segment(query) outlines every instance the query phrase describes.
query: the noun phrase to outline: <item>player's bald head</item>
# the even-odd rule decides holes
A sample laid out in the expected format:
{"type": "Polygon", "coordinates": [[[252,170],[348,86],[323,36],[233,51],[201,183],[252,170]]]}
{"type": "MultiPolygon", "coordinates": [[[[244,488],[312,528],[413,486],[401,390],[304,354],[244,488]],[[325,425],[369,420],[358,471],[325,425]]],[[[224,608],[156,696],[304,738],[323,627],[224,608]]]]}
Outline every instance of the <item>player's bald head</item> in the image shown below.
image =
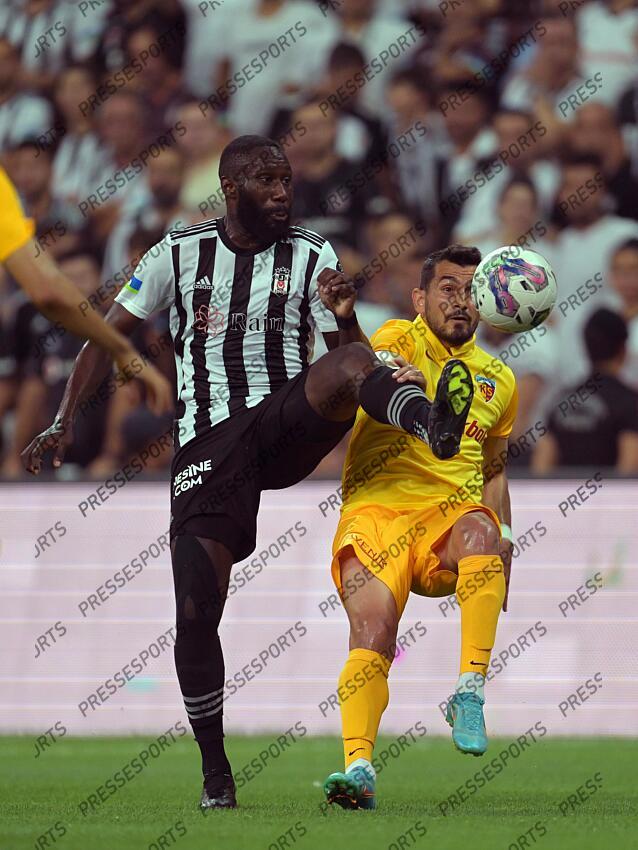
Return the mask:
{"type": "Polygon", "coordinates": [[[219,171],[220,180],[227,178],[236,183],[244,180],[247,175],[256,170],[262,165],[270,163],[288,163],[287,158],[280,144],[276,141],[265,136],[253,135],[244,135],[235,139],[225,147],[220,158],[219,171]]]}

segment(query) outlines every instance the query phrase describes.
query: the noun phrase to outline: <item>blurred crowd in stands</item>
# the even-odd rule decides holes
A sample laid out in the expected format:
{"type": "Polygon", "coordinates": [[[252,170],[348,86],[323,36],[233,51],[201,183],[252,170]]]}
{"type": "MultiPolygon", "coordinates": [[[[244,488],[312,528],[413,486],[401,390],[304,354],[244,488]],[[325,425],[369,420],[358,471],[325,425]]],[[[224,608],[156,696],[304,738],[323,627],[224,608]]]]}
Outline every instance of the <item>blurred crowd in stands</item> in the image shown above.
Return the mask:
{"type": "MultiPolygon", "coordinates": [[[[142,255],[169,230],[225,214],[218,173],[219,155],[229,140],[243,133],[267,134],[281,141],[294,169],[294,220],[330,239],[347,273],[364,280],[357,312],[368,335],[389,318],[414,318],[411,297],[425,253],[453,242],[478,245],[483,254],[508,243],[540,251],[553,264],[559,283],[559,300],[549,323],[524,335],[508,336],[481,326],[478,341],[509,364],[519,380],[520,410],[512,440],[511,464],[546,474],[559,467],[602,465],[638,475],[638,4],[633,0],[211,0],[5,0],[0,7],[0,160],[18,189],[26,212],[35,220],[39,249],[50,254],[83,292],[89,304],[104,313],[142,255]]],[[[0,476],[20,477],[19,451],[53,418],[81,342],[36,313],[6,274],[0,271],[0,476]]],[[[146,411],[140,388],[133,383],[92,400],[78,423],[75,443],[59,475],[105,478],[169,427],[146,411]]],[[[136,344],[170,375],[174,369],[166,314],[148,321],[136,344]]],[[[316,473],[339,477],[341,454],[337,449],[316,473]]],[[[165,472],[171,455],[161,450],[153,462],[165,472]]]]}

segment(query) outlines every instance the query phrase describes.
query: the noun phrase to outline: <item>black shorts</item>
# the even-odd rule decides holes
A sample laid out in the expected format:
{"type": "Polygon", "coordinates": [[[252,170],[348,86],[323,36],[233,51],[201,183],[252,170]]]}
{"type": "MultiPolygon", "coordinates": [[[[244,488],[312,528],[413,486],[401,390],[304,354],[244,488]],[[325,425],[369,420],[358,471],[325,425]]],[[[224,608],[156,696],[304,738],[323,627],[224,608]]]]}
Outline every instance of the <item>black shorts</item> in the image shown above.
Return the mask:
{"type": "Polygon", "coordinates": [[[244,559],[254,551],[256,544],[256,522],[261,492],[270,489],[283,489],[303,480],[340,441],[352,426],[354,417],[344,422],[332,422],[318,415],[311,407],[305,395],[306,369],[285,384],[253,408],[245,409],[212,428],[208,433],[192,439],[177,452],[173,460],[171,475],[171,538],[186,533],[219,541],[231,551],[236,562],[244,559]]]}

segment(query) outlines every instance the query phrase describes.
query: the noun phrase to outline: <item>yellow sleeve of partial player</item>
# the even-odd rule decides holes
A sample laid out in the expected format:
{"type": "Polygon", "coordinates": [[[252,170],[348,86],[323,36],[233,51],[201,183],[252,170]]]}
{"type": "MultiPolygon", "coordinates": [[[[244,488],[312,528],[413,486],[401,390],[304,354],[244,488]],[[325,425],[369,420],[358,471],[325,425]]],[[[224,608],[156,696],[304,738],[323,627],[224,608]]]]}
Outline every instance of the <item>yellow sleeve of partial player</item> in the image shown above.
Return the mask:
{"type": "Polygon", "coordinates": [[[518,389],[514,380],[511,397],[508,404],[501,417],[489,432],[489,436],[494,437],[499,437],[504,438],[509,436],[512,430],[516,417],[518,405],[518,389]]]}
{"type": "Polygon", "coordinates": [[[0,167],[0,262],[4,262],[7,258],[31,239],[35,231],[35,226],[33,220],[25,217],[16,191],[4,169],[0,167]]]}
{"type": "Polygon", "coordinates": [[[410,363],[416,349],[416,329],[414,323],[406,320],[390,320],[385,323],[372,335],[370,342],[374,351],[389,351],[393,354],[402,356],[410,363]]]}

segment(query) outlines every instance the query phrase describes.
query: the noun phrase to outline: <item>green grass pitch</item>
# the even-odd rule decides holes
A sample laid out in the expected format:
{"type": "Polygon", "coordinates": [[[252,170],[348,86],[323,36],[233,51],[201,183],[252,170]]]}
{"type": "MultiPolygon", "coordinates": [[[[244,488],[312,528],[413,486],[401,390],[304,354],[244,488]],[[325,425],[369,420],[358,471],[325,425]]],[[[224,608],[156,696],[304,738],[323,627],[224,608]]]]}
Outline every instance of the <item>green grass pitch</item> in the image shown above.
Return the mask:
{"type": "MultiPolygon", "coordinates": [[[[324,815],[319,807],[323,797],[320,785],[329,772],[341,768],[341,746],[337,739],[303,737],[239,790],[239,810],[216,811],[203,818],[196,806],[200,789],[198,752],[190,736],[180,739],[86,817],[79,812],[78,803],[133,758],[153,738],[62,739],[35,759],[34,737],[0,738],[0,850],[44,850],[173,850],[335,850],[340,847],[400,850],[521,850],[532,847],[541,850],[638,849],[638,740],[610,739],[541,740],[507,765],[505,770],[444,817],[437,806],[510,742],[492,739],[487,755],[480,759],[456,753],[449,738],[428,738],[416,742],[384,767],[377,784],[379,807],[375,812],[346,812],[333,807],[324,815]],[[598,772],[603,786],[565,817],[559,812],[559,803],[598,772]],[[64,825],[65,835],[56,836],[55,823],[64,825]],[[45,844],[37,838],[51,829],[45,844]]],[[[273,737],[227,737],[227,749],[236,772],[272,742],[273,737]]],[[[379,740],[377,752],[394,739],[379,740]]]]}

